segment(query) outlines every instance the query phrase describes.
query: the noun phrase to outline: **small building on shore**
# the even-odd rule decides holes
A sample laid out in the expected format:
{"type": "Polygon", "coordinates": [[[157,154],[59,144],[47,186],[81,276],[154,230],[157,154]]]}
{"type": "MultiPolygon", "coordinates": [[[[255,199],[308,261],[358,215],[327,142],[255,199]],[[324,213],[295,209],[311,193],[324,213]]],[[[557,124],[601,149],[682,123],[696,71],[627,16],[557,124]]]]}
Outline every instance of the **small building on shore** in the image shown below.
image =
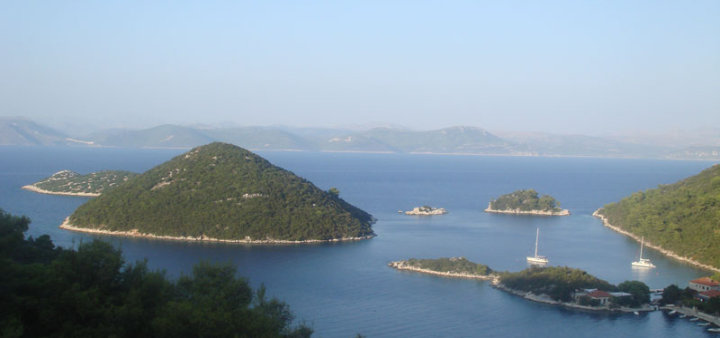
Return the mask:
{"type": "Polygon", "coordinates": [[[695,298],[700,301],[702,302],[706,302],[712,299],[712,298],[716,298],[720,297],[720,291],[716,290],[709,290],[707,291],[699,292],[696,296],[695,298]]]}
{"type": "Polygon", "coordinates": [[[702,277],[697,279],[691,280],[689,283],[689,288],[699,292],[703,292],[713,290],[720,291],[720,282],[714,280],[709,277],[702,277]]]}

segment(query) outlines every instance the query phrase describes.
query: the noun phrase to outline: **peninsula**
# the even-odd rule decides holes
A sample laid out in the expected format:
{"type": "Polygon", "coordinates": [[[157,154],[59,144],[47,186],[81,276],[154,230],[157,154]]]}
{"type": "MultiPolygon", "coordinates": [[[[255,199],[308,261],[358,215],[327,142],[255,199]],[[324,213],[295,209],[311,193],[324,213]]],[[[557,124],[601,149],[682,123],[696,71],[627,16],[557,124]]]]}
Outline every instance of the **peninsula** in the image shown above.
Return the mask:
{"type": "Polygon", "coordinates": [[[234,145],[216,142],[193,149],[170,160],[83,204],[60,226],[65,229],[100,234],[192,241],[213,241],[235,243],[306,243],[366,239],[374,236],[371,225],[374,221],[373,216],[339,198],[339,190],[323,191],[310,182],[272,164],[258,155],[234,145]]]}
{"type": "Polygon", "coordinates": [[[522,215],[555,216],[566,216],[571,214],[568,210],[560,208],[560,203],[551,196],[547,195],[540,196],[533,188],[526,190],[520,190],[507,194],[501,196],[494,200],[488,203],[488,207],[484,211],[490,213],[496,213],[522,215]]]}
{"type": "Polygon", "coordinates": [[[717,225],[718,215],[720,215],[720,165],[714,165],[698,174],[669,185],[662,185],[657,188],[635,193],[617,202],[608,204],[594,212],[594,216],[600,218],[605,226],[639,241],[642,236],[645,240],[645,246],[653,248],[668,256],[706,269],[720,271],[720,235],[720,230],[717,225]]]}
{"type": "Polygon", "coordinates": [[[462,257],[453,258],[423,259],[412,258],[407,260],[391,262],[387,264],[392,268],[454,278],[465,278],[485,280],[490,280],[493,287],[506,292],[520,296],[528,300],[575,309],[594,311],[615,311],[630,312],[655,310],[649,305],[650,297],[650,291],[648,286],[638,281],[626,281],[616,286],[589,274],[584,271],[567,267],[533,267],[517,272],[496,272],[485,265],[472,262],[462,257]]]}
{"type": "Polygon", "coordinates": [[[405,270],[418,272],[449,277],[478,279],[485,280],[492,280],[498,277],[488,266],[472,262],[463,257],[453,257],[451,258],[425,259],[420,259],[412,258],[407,260],[390,262],[388,265],[393,268],[400,270],[405,270]]]}
{"type": "Polygon", "coordinates": [[[442,215],[447,213],[447,210],[443,208],[436,208],[432,207],[425,205],[427,206],[415,207],[413,210],[404,212],[407,215],[416,215],[425,216],[438,215],[442,215]]]}
{"type": "Polygon", "coordinates": [[[96,172],[84,175],[68,170],[62,170],[38,182],[21,187],[30,191],[47,194],[71,196],[94,197],[98,196],[102,193],[124,182],[138,174],[126,171],[117,171],[113,170],[96,172]]]}

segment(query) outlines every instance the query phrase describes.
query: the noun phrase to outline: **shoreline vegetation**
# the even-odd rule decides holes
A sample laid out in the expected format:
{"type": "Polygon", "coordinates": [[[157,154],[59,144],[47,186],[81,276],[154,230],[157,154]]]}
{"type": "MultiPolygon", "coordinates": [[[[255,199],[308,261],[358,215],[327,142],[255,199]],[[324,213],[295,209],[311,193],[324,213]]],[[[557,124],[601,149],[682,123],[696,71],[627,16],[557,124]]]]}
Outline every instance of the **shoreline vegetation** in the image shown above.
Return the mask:
{"type": "Polygon", "coordinates": [[[1,337],[175,337],[208,335],[214,337],[309,337],[314,330],[302,322],[294,323],[294,314],[287,303],[269,295],[264,286],[254,287],[246,277],[239,275],[238,269],[232,262],[218,263],[203,261],[193,264],[192,269],[176,277],[168,276],[164,270],[148,267],[148,259],[128,262],[122,250],[108,241],[95,239],[65,248],[55,244],[49,235],[31,236],[27,233],[31,220],[25,216],[15,216],[0,209],[0,260],[3,264],[0,330],[1,337]]]}
{"type": "Polygon", "coordinates": [[[324,240],[314,239],[294,241],[292,240],[282,240],[270,239],[258,240],[247,237],[244,239],[222,239],[203,236],[198,237],[180,236],[158,235],[140,232],[136,229],[129,231],[114,231],[79,227],[72,225],[69,221],[68,216],[58,228],[66,230],[93,234],[139,238],[162,240],[167,240],[189,242],[206,242],[223,243],[238,244],[257,245],[261,244],[270,245],[279,245],[332,243],[339,242],[344,242],[364,240],[370,239],[376,236],[375,234],[364,236],[355,237],[337,238],[324,240]]]}
{"type": "Polygon", "coordinates": [[[496,274],[492,273],[486,274],[479,274],[463,272],[441,271],[437,271],[425,268],[418,267],[413,265],[409,263],[409,261],[404,260],[402,261],[395,261],[388,263],[388,266],[395,269],[400,270],[417,272],[427,274],[436,275],[445,277],[458,278],[474,279],[494,281],[500,277],[496,274]]]}
{"type": "MultiPolygon", "coordinates": [[[[409,271],[450,278],[472,279],[490,281],[493,288],[536,302],[573,309],[597,312],[622,312],[631,313],[636,311],[641,312],[656,311],[656,307],[646,303],[638,307],[621,306],[617,305],[611,307],[609,303],[604,305],[583,305],[575,301],[565,301],[561,299],[553,299],[549,294],[522,290],[510,287],[503,283],[503,278],[508,279],[508,283],[517,283],[529,278],[533,279],[532,274],[537,272],[548,271],[551,275],[555,270],[561,278],[576,278],[574,281],[559,280],[551,281],[547,280],[548,275],[539,276],[537,281],[544,281],[549,283],[560,282],[569,284],[578,283],[593,287],[618,288],[608,283],[598,279],[580,270],[575,269],[554,267],[548,268],[530,268],[516,273],[502,272],[498,273],[486,266],[469,261],[463,257],[455,257],[451,258],[425,259],[412,259],[389,262],[388,266],[398,270],[409,271]]],[[[574,299],[569,295],[564,295],[568,299],[574,299]]],[[[549,287],[545,285],[540,288],[549,287]]]]}
{"type": "MultiPolygon", "coordinates": [[[[670,250],[665,249],[646,240],[644,240],[644,246],[649,247],[658,251],[664,255],[683,262],[705,269],[713,271],[720,272],[720,268],[715,267],[707,264],[701,263],[691,258],[682,256],[670,250]]],[[[610,224],[606,217],[600,213],[602,208],[594,211],[592,215],[600,219],[605,227],[631,238],[638,242],[642,241],[640,237],[621,228],[610,224]]]]}
{"type": "Polygon", "coordinates": [[[570,215],[569,210],[560,208],[560,204],[556,199],[549,195],[545,195],[539,196],[538,192],[533,189],[519,190],[510,193],[502,195],[488,203],[488,207],[484,211],[488,213],[510,214],[517,215],[550,216],[565,216],[570,215]]]}
{"type": "Polygon", "coordinates": [[[70,170],[62,170],[37,182],[22,187],[23,189],[39,193],[56,195],[90,197],[97,197],[136,176],[138,174],[127,171],[119,170],[107,170],[95,172],[83,175],[70,170]]]}
{"type": "Polygon", "coordinates": [[[38,193],[53,195],[71,196],[78,197],[95,197],[100,196],[100,193],[96,193],[74,192],[65,192],[51,191],[43,189],[38,187],[33,184],[27,185],[21,187],[22,189],[38,193]]]}

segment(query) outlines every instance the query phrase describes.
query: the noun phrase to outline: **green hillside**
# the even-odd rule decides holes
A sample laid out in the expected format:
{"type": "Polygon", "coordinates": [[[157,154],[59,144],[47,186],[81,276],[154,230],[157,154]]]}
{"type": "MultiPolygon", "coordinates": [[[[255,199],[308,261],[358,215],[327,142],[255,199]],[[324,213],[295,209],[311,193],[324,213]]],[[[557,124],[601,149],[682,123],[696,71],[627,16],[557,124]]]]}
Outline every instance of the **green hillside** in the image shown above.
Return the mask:
{"type": "Polygon", "coordinates": [[[274,165],[251,152],[233,145],[218,142],[193,149],[132,179],[120,186],[79,207],[70,217],[70,224],[79,227],[115,231],[131,231],[136,229],[141,233],[169,236],[207,237],[220,239],[285,240],[325,240],[372,235],[372,216],[342,200],[337,194],[322,191],[310,182],[274,165]]]}
{"type": "Polygon", "coordinates": [[[645,240],[681,255],[720,268],[720,165],[715,165],[698,174],[673,184],[660,186],[658,188],[632,194],[618,202],[609,204],[597,212],[606,217],[609,223],[639,236],[644,236],[645,240]]]}
{"type": "Polygon", "coordinates": [[[126,171],[103,171],[82,175],[72,171],[64,170],[54,174],[51,176],[33,184],[33,186],[51,193],[68,194],[100,194],[107,190],[120,184],[137,175],[138,174],[126,171]]]}

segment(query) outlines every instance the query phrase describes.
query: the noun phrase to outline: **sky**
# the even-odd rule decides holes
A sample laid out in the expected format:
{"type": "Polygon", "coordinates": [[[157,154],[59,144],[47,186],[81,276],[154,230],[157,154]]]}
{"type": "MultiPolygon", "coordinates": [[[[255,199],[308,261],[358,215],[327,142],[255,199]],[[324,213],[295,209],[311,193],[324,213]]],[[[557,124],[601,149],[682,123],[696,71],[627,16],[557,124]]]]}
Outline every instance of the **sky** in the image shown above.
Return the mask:
{"type": "Polygon", "coordinates": [[[384,123],[422,130],[461,125],[481,127],[490,130],[596,134],[630,130],[660,131],[720,125],[720,1],[364,1],[7,1],[0,4],[0,116],[19,116],[54,125],[143,128],[160,124],[269,125],[333,127],[384,123]]]}

